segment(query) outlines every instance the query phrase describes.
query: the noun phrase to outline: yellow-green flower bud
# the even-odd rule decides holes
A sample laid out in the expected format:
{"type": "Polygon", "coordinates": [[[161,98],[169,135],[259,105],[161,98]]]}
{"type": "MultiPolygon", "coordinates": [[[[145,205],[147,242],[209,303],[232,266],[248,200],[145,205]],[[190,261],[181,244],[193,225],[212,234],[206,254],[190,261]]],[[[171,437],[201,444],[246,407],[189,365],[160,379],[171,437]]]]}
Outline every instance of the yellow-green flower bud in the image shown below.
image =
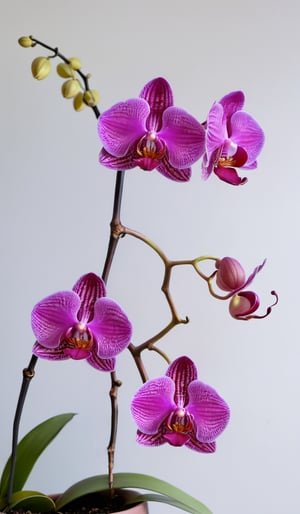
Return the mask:
{"type": "Polygon", "coordinates": [[[69,59],[70,63],[70,67],[71,66],[73,70],[77,70],[81,68],[82,66],[82,64],[79,58],[75,57],[70,57],[69,59]]]}
{"type": "Polygon", "coordinates": [[[84,93],[80,92],[74,97],[73,104],[74,110],[78,112],[84,109],[86,106],[85,102],[83,100],[83,94],[84,93]]]}
{"type": "Polygon", "coordinates": [[[100,99],[100,96],[98,91],[96,90],[87,90],[89,91],[85,91],[84,96],[83,94],[84,101],[88,106],[93,107],[97,105],[100,99]]]}
{"type": "Polygon", "coordinates": [[[74,78],[75,76],[74,71],[70,65],[71,64],[63,63],[59,63],[56,69],[59,76],[63,78],[74,78]]]}
{"type": "Polygon", "coordinates": [[[33,46],[34,44],[34,43],[30,37],[25,36],[18,38],[18,43],[23,47],[27,48],[33,46]]]}
{"type": "Polygon", "coordinates": [[[33,60],[31,67],[32,74],[34,78],[38,80],[42,80],[46,78],[49,74],[51,70],[51,64],[49,58],[42,57],[38,57],[33,60]]]}
{"type": "Polygon", "coordinates": [[[62,95],[66,98],[68,99],[74,97],[80,90],[80,84],[78,80],[76,79],[70,79],[66,81],[65,81],[62,86],[62,95]]]}

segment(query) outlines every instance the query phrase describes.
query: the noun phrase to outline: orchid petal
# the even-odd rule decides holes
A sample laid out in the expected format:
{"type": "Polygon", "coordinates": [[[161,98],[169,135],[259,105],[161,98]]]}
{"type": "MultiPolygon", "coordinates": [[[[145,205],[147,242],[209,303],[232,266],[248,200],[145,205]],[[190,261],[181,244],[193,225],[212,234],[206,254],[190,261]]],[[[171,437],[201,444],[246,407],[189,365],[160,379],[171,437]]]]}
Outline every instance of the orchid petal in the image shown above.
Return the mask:
{"type": "Polygon", "coordinates": [[[189,383],[197,379],[197,370],[195,365],[192,360],[185,356],[182,356],[173,361],[169,367],[166,372],[166,376],[170,377],[174,381],[175,385],[174,401],[177,406],[184,407],[188,402],[188,387],[189,383]]]}
{"type": "Polygon", "coordinates": [[[88,273],[81,277],[76,283],[73,288],[73,291],[79,295],[81,301],[81,305],[78,314],[78,320],[84,323],[90,322],[94,315],[94,305],[97,299],[106,295],[105,283],[102,279],[93,273],[88,273]]]}
{"type": "Polygon", "coordinates": [[[166,158],[162,159],[161,164],[158,165],[156,169],[165,177],[174,181],[181,182],[185,182],[190,180],[191,175],[192,171],[191,168],[183,169],[179,169],[172,166],[171,165],[166,158]]]}
{"type": "Polygon", "coordinates": [[[132,333],[132,326],[126,315],[118,304],[109,298],[101,298],[96,301],[94,308],[94,319],[88,325],[95,339],[98,346],[97,353],[98,357],[107,359],[108,358],[114,357],[128,346],[132,333]]]}
{"type": "Polygon", "coordinates": [[[264,142],[264,135],[263,131],[257,122],[248,114],[244,112],[239,111],[234,114],[231,118],[231,129],[230,138],[247,152],[248,156],[247,164],[251,164],[254,160],[255,161],[261,150],[263,146],[264,142]]]}
{"type": "Polygon", "coordinates": [[[164,437],[159,433],[155,434],[145,434],[142,432],[138,430],[137,433],[136,441],[140,444],[147,446],[158,446],[166,443],[166,441],[164,437]]]}
{"type": "Polygon", "coordinates": [[[111,372],[115,370],[116,360],[115,358],[105,359],[99,358],[96,353],[93,350],[92,352],[88,358],[86,359],[89,364],[96,369],[102,371],[107,372],[111,372]]]}
{"type": "Polygon", "coordinates": [[[161,131],[159,132],[159,136],[165,141],[167,145],[170,164],[176,168],[182,169],[190,167],[194,163],[200,158],[204,151],[205,145],[205,131],[202,125],[193,117],[185,111],[176,107],[170,107],[163,112],[163,122],[161,131]]]}
{"type": "Polygon", "coordinates": [[[232,185],[236,186],[245,184],[247,182],[247,178],[246,177],[242,178],[240,177],[235,169],[230,167],[216,167],[218,168],[214,168],[214,173],[223,181],[232,185]]]}
{"type": "Polygon", "coordinates": [[[137,392],[134,397],[131,404],[131,409],[132,415],[140,431],[146,434],[155,434],[157,433],[162,422],[171,410],[177,409],[173,399],[175,390],[175,386],[173,380],[169,377],[164,376],[147,381],[137,392]]]}
{"type": "Polygon", "coordinates": [[[173,105],[173,95],[172,90],[168,82],[163,78],[159,77],[159,78],[154,79],[145,85],[140,94],[140,98],[146,100],[150,107],[150,112],[146,122],[147,130],[157,132],[161,129],[163,112],[169,107],[173,105]]]}
{"type": "Polygon", "coordinates": [[[145,123],[150,111],[148,103],[139,97],[138,99],[130,99],[125,102],[121,102],[115,105],[105,112],[99,117],[98,130],[100,138],[106,151],[116,157],[124,157],[132,145],[144,135],[146,131],[146,127],[145,123]]]}
{"type": "Polygon", "coordinates": [[[168,432],[164,434],[164,438],[165,438],[167,442],[173,446],[179,447],[185,445],[186,445],[190,438],[190,436],[191,435],[178,432],[168,432]]]}
{"type": "Polygon", "coordinates": [[[223,108],[221,104],[215,103],[210,110],[208,115],[207,122],[206,139],[207,155],[207,159],[210,160],[211,154],[223,145],[224,141],[228,138],[228,134],[226,128],[226,122],[223,121],[223,108]]]}
{"type": "Polygon", "coordinates": [[[131,148],[124,157],[116,157],[110,154],[103,148],[102,149],[99,155],[99,162],[106,167],[111,169],[124,171],[136,167],[136,163],[134,160],[134,156],[136,156],[135,148],[131,148]]]}
{"type": "Polygon", "coordinates": [[[64,354],[64,349],[60,346],[59,346],[55,348],[46,348],[38,343],[39,342],[36,342],[33,347],[32,354],[40,358],[42,358],[50,360],[66,360],[70,358],[69,355],[64,354]]]}
{"type": "Polygon", "coordinates": [[[200,442],[195,438],[191,438],[186,444],[185,446],[193,450],[203,453],[214,453],[216,450],[216,444],[214,441],[209,443],[204,443],[200,442]]]}
{"type": "Polygon", "coordinates": [[[197,380],[191,382],[188,389],[189,399],[189,403],[186,407],[187,411],[194,416],[198,441],[209,443],[214,441],[221,433],[225,428],[229,420],[230,414],[229,408],[225,401],[221,398],[213,388],[197,380]]]}
{"type": "Polygon", "coordinates": [[[207,180],[211,174],[214,169],[214,166],[215,160],[217,156],[218,150],[215,150],[210,157],[210,159],[209,160],[207,154],[204,154],[202,162],[202,178],[203,180],[207,180]]]}
{"type": "Polygon", "coordinates": [[[253,271],[249,276],[247,280],[245,282],[242,287],[244,288],[250,284],[258,273],[259,273],[264,266],[266,262],[266,259],[264,259],[262,263],[256,267],[255,267],[253,271]]]}
{"type": "Polygon", "coordinates": [[[258,295],[252,291],[241,291],[232,298],[229,305],[229,311],[232,316],[237,319],[242,319],[245,317],[247,317],[258,309],[260,302],[258,295]]]}
{"type": "Polygon", "coordinates": [[[32,328],[36,338],[41,345],[50,348],[59,347],[60,339],[64,332],[74,324],[78,322],[77,314],[81,303],[78,295],[72,291],[64,291],[49,296],[41,301],[33,308],[31,320],[32,328]]]}
{"type": "Polygon", "coordinates": [[[245,97],[243,92],[241,91],[235,91],[226,95],[221,98],[218,103],[222,105],[224,112],[224,119],[228,119],[229,118],[237,111],[238,111],[242,110],[245,102],[245,97]]]}

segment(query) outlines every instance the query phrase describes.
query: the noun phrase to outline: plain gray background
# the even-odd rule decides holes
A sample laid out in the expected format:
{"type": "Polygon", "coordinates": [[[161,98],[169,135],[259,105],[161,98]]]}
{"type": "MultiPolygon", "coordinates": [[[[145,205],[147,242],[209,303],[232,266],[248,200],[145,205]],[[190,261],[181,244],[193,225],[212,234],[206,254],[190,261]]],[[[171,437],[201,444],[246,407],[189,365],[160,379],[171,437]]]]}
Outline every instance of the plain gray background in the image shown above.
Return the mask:
{"type": "MultiPolygon", "coordinates": [[[[102,111],[117,102],[137,95],[146,82],[162,74],[172,85],[176,104],[203,121],[212,103],[230,91],[242,88],[246,95],[246,108],[265,129],[266,143],[256,171],[249,172],[249,183],[240,188],[230,187],[213,176],[206,182],[201,181],[200,164],[195,164],[191,181],[186,184],[173,183],[155,172],[129,171],[126,177],[122,218],[125,224],[148,235],[162,247],[170,258],[191,258],[202,254],[237,257],[249,272],[266,257],[268,263],[251,287],[262,297],[262,311],[271,300],[270,289],[277,289],[281,300],[271,316],[264,321],[238,322],[229,317],[226,303],[211,299],[205,286],[191,269],[183,268],[176,271],[172,290],[178,310],[192,319],[189,325],[176,327],[161,346],[173,358],[187,353],[197,362],[200,378],[217,389],[230,405],[232,413],[230,424],[219,440],[215,455],[201,455],[184,448],[144,448],[135,444],[135,427],[129,413],[130,399],[141,383],[127,351],[120,358],[120,421],[115,470],[148,473],[171,482],[203,501],[216,514],[279,514],[299,511],[299,478],[299,272],[299,6],[297,1],[205,1],[199,0],[105,1],[11,0],[1,2],[1,202],[1,418],[0,462],[4,464],[10,450],[11,425],[23,368],[29,361],[33,339],[29,316],[34,303],[57,290],[70,289],[80,275],[89,271],[101,273],[108,238],[115,173],[98,165],[99,142],[93,112],[74,113],[71,103],[60,96],[61,79],[54,72],[41,84],[31,78],[30,65],[35,56],[48,54],[40,49],[23,49],[17,45],[18,37],[30,34],[60,49],[65,55],[81,57],[84,71],[92,73],[91,86],[100,90],[102,111]]],[[[39,360],[22,421],[22,434],[50,415],[68,411],[79,413],[42,457],[26,486],[49,493],[59,492],[83,477],[106,472],[106,447],[108,439],[109,377],[92,369],[84,362],[53,363],[39,360]]],[[[108,286],[109,294],[121,304],[134,323],[134,342],[141,342],[167,324],[170,315],[160,290],[162,266],[156,255],[137,241],[125,237],[120,244],[108,286]]],[[[145,356],[153,377],[164,373],[165,365],[155,354],[145,356]]],[[[154,504],[150,512],[165,513],[174,509],[154,504]]]]}

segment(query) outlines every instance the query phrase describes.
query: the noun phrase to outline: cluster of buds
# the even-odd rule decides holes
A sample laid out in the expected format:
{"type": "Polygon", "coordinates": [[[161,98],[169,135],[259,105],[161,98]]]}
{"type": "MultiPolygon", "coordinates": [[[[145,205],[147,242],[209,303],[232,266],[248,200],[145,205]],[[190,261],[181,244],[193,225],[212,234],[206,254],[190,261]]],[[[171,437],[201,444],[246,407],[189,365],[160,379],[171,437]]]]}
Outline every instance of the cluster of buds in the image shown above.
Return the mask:
{"type": "MultiPolygon", "coordinates": [[[[66,58],[60,54],[59,55],[58,49],[50,49],[54,51],[54,54],[50,56],[39,56],[34,59],[31,66],[31,71],[34,78],[38,80],[43,80],[51,73],[51,58],[60,57],[64,60],[57,65],[56,71],[61,78],[68,79],[63,82],[61,89],[62,96],[67,99],[73,99],[73,108],[78,112],[82,110],[87,106],[94,107],[98,104],[100,96],[97,90],[90,90],[88,86],[88,81],[90,75],[84,75],[81,71],[82,64],[78,57],[74,57],[66,58]]],[[[22,47],[27,48],[35,46],[37,44],[36,40],[31,37],[24,36],[19,39],[19,43],[22,47]]]]}
{"type": "MultiPolygon", "coordinates": [[[[265,263],[265,259],[260,265],[255,268],[248,278],[246,278],[246,274],[244,269],[240,263],[236,259],[229,257],[224,257],[224,258],[216,260],[216,266],[217,270],[213,275],[216,279],[216,285],[223,291],[227,292],[227,295],[223,299],[230,298],[229,311],[232,317],[241,320],[248,320],[254,318],[263,318],[270,314],[272,307],[277,303],[278,299],[277,295],[274,290],[270,292],[275,298],[275,303],[267,308],[266,314],[262,315],[254,314],[260,306],[260,301],[259,297],[255,292],[246,290],[245,289],[252,281],[256,275],[263,267],[265,263]]],[[[211,292],[215,295],[211,288],[211,292]]]]}

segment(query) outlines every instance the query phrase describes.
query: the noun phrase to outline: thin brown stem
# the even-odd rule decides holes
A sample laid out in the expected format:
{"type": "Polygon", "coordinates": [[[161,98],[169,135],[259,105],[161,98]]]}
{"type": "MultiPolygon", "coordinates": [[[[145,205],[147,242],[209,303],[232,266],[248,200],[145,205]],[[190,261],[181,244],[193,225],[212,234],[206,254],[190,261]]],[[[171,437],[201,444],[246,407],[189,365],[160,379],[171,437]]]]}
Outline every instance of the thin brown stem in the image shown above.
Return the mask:
{"type": "Polygon", "coordinates": [[[116,377],[115,372],[111,372],[111,387],[110,391],[111,409],[111,430],[109,443],[107,448],[108,454],[108,474],[109,488],[111,492],[113,489],[113,475],[114,457],[116,441],[117,434],[118,418],[118,403],[117,399],[118,389],[122,384],[116,377]]]}
{"type": "Polygon", "coordinates": [[[11,463],[8,486],[8,500],[7,502],[10,506],[13,491],[15,470],[17,453],[17,448],[19,431],[20,421],[23,409],[24,404],[28,390],[31,380],[34,376],[35,372],[34,371],[36,363],[39,358],[34,355],[33,354],[29,363],[28,367],[23,370],[23,378],[18,400],[13,424],[12,447],[11,459],[11,463]]]}

